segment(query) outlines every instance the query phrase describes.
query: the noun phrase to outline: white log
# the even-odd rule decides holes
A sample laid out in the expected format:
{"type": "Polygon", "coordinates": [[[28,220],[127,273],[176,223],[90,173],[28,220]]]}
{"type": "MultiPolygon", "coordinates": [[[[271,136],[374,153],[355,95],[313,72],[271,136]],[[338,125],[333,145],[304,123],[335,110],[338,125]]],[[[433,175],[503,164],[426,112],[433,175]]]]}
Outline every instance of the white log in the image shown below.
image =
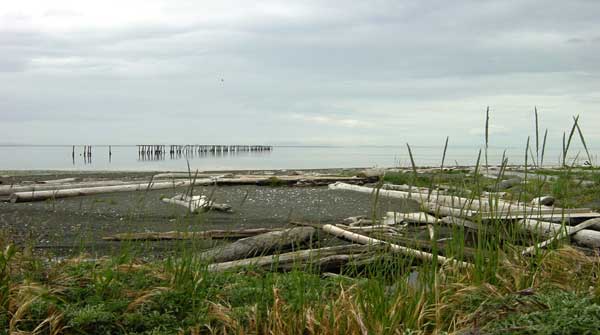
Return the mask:
{"type": "Polygon", "coordinates": [[[403,184],[399,185],[393,184],[383,184],[381,189],[400,191],[415,193],[418,193],[426,196],[428,195],[432,196],[440,195],[444,195],[448,193],[440,190],[432,190],[428,188],[423,187],[419,187],[403,184]]]}
{"type": "MultiPolygon", "coordinates": [[[[19,193],[16,198],[23,198],[19,201],[28,201],[45,200],[51,198],[56,198],[63,197],[62,194],[69,194],[65,197],[74,196],[78,196],[82,194],[71,195],[72,191],[59,192],[62,190],[81,189],[114,186],[127,186],[122,190],[126,192],[132,191],[131,185],[148,185],[149,181],[131,181],[108,180],[104,181],[93,181],[73,183],[57,184],[51,184],[5,185],[0,186],[0,195],[8,195],[19,193]],[[31,192],[40,194],[39,198],[20,194],[24,192],[31,192]],[[41,191],[49,191],[47,194],[41,191]]],[[[229,178],[224,176],[211,176],[207,178],[200,178],[195,180],[194,185],[267,185],[274,180],[273,178],[287,184],[294,184],[301,181],[319,184],[324,183],[332,183],[340,180],[350,182],[360,182],[365,180],[364,178],[354,177],[332,176],[258,176],[249,175],[229,178]]],[[[158,187],[152,189],[162,189],[157,185],[168,184],[178,184],[185,183],[184,186],[190,186],[189,174],[187,179],[183,180],[159,181],[153,183],[158,187]]],[[[106,191],[100,193],[122,192],[118,187],[113,188],[107,188],[106,191]]],[[[133,191],[139,190],[133,187],[133,191]]]]}
{"type": "Polygon", "coordinates": [[[61,178],[63,179],[58,179],[48,180],[42,181],[42,183],[49,184],[59,184],[70,183],[75,182],[79,180],[79,178],[61,178]]]}
{"type": "Polygon", "coordinates": [[[166,203],[178,205],[182,206],[187,208],[190,213],[198,213],[207,211],[210,209],[221,211],[231,211],[231,206],[224,204],[217,204],[213,202],[208,200],[206,196],[194,196],[190,197],[182,194],[179,194],[171,198],[162,198],[161,200],[166,203]]]}
{"type": "MultiPolygon", "coordinates": [[[[11,194],[10,198],[11,202],[44,201],[42,200],[82,196],[108,193],[125,192],[130,192],[150,190],[168,189],[172,188],[190,186],[191,182],[189,181],[173,181],[171,182],[146,183],[122,185],[81,188],[42,191],[20,192],[11,194]]],[[[194,181],[194,185],[209,185],[214,182],[210,180],[203,179],[194,181]]]]}
{"type": "Polygon", "coordinates": [[[573,227],[569,227],[568,229],[561,229],[559,233],[547,240],[534,245],[527,248],[522,252],[523,257],[532,253],[537,249],[543,248],[553,242],[574,234],[580,231],[596,224],[600,223],[600,219],[591,219],[583,222],[573,227]]]}
{"type": "MultiPolygon", "coordinates": [[[[414,257],[418,259],[430,261],[434,259],[433,254],[422,251],[409,248],[384,241],[345,230],[330,224],[326,224],[321,227],[324,231],[336,236],[355,242],[367,245],[374,245],[383,244],[389,247],[393,251],[414,257]]],[[[472,264],[439,255],[437,255],[437,261],[442,264],[447,263],[451,263],[462,268],[467,268],[472,267],[472,264]]]]}
{"type": "MultiPolygon", "coordinates": [[[[379,196],[404,199],[412,199],[418,201],[419,203],[434,202],[440,205],[456,208],[463,208],[473,210],[489,210],[489,200],[475,200],[456,196],[444,195],[439,195],[430,197],[417,193],[413,193],[402,191],[397,191],[381,189],[378,190],[373,188],[339,182],[328,185],[331,190],[347,190],[370,194],[378,192],[379,196]]],[[[498,207],[498,210],[506,210],[522,208],[524,207],[521,205],[508,202],[494,200],[493,205],[494,207],[498,207]]]]}
{"type": "Polygon", "coordinates": [[[387,212],[383,222],[387,225],[393,225],[404,222],[408,223],[425,224],[433,224],[438,222],[439,220],[435,217],[426,213],[422,212],[403,213],[399,212],[387,212]]]}
{"type": "Polygon", "coordinates": [[[153,176],[154,179],[190,179],[195,177],[198,178],[208,178],[227,177],[231,177],[234,175],[228,174],[227,175],[221,174],[216,174],[198,173],[192,172],[191,174],[188,172],[171,172],[169,173],[160,173],[153,176]]]}
{"type": "Polygon", "coordinates": [[[460,217],[473,217],[473,211],[466,209],[456,208],[445,206],[440,205],[434,202],[425,202],[421,204],[425,211],[436,216],[443,217],[447,216],[460,217]]]}
{"type": "Polygon", "coordinates": [[[99,181],[92,181],[69,183],[54,184],[50,183],[37,184],[30,184],[24,185],[20,184],[6,185],[0,186],[0,195],[9,195],[13,193],[24,192],[34,192],[52,190],[70,189],[79,188],[98,187],[105,186],[128,185],[136,183],[147,183],[150,181],[131,181],[109,180],[101,180],[99,181]]]}
{"type": "MultiPolygon", "coordinates": [[[[550,237],[559,233],[563,229],[563,225],[534,219],[521,219],[517,224],[524,229],[543,236],[550,237]]],[[[591,248],[600,248],[600,232],[598,231],[587,229],[579,231],[572,235],[572,240],[579,245],[591,248]]],[[[567,232],[570,231],[571,227],[566,226],[567,232]]]]}

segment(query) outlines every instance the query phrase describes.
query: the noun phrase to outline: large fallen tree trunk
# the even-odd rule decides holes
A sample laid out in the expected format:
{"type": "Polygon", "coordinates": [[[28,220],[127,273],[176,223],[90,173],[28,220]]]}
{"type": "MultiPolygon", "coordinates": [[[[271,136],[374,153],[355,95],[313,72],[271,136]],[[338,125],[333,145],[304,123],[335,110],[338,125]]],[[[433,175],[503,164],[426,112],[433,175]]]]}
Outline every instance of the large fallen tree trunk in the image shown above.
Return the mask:
{"type": "MultiPolygon", "coordinates": [[[[417,250],[394,244],[381,240],[359,234],[349,231],[343,229],[330,224],[325,224],[320,228],[324,231],[341,238],[355,242],[368,245],[384,244],[389,247],[391,251],[401,253],[422,260],[432,261],[434,259],[434,255],[423,251],[417,250]]],[[[440,264],[449,263],[456,265],[462,268],[467,268],[472,266],[472,264],[438,255],[436,259],[440,264]]]]}
{"type": "Polygon", "coordinates": [[[307,268],[320,271],[328,271],[333,267],[339,267],[341,265],[353,260],[363,260],[372,256],[378,250],[370,246],[352,244],[314,249],[303,250],[273,255],[256,257],[225,262],[216,263],[208,265],[208,270],[214,272],[219,272],[242,267],[248,267],[272,270],[278,270],[282,271],[296,269],[301,269],[303,270],[307,268]]]}
{"type": "Polygon", "coordinates": [[[242,239],[227,245],[221,246],[205,251],[200,254],[201,258],[207,259],[213,262],[223,262],[241,259],[249,257],[253,257],[287,249],[305,244],[313,238],[316,229],[309,227],[297,227],[279,231],[271,232],[242,239]]]}
{"type": "MultiPolygon", "coordinates": [[[[526,230],[540,235],[546,237],[551,237],[560,233],[563,228],[568,232],[573,228],[550,222],[532,219],[523,219],[516,222],[519,226],[526,230]]],[[[584,229],[575,233],[571,236],[571,240],[575,242],[576,244],[590,248],[600,248],[600,232],[598,231],[588,229],[584,229]]]]}
{"type": "Polygon", "coordinates": [[[280,231],[281,229],[257,228],[253,229],[229,230],[213,230],[193,232],[167,231],[169,232],[152,232],[130,233],[126,233],[116,234],[111,236],[103,237],[103,240],[112,241],[141,241],[178,240],[207,239],[235,239],[249,237],[271,232],[280,231]]]}

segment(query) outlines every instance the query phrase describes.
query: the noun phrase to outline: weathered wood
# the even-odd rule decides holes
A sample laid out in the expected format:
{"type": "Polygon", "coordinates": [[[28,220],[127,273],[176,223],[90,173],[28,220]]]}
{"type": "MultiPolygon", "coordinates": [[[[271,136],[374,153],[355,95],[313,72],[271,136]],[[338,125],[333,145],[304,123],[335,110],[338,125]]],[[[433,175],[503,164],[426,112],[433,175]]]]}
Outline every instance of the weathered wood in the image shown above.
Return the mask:
{"type": "MultiPolygon", "coordinates": [[[[379,196],[403,199],[412,199],[417,201],[422,204],[429,202],[433,202],[441,206],[444,206],[456,208],[463,208],[471,210],[490,210],[490,199],[475,200],[456,196],[444,195],[439,195],[432,197],[418,193],[413,193],[402,191],[397,191],[373,188],[355,185],[352,185],[340,182],[337,182],[329,185],[329,188],[333,190],[347,190],[370,194],[375,194],[377,191],[379,196]]],[[[523,204],[515,204],[508,202],[498,200],[494,200],[492,206],[497,207],[501,210],[506,210],[523,208],[523,204]]]]}
{"type": "Polygon", "coordinates": [[[600,217],[600,213],[594,212],[586,208],[564,209],[566,208],[547,208],[543,206],[535,208],[531,207],[526,210],[522,210],[516,209],[508,211],[484,212],[473,212],[472,218],[479,218],[484,221],[494,219],[510,220],[523,219],[538,219],[548,221],[556,220],[559,221],[574,219],[583,219],[600,217]]]}
{"type": "MultiPolygon", "coordinates": [[[[526,230],[547,237],[551,237],[559,233],[564,228],[569,232],[572,227],[562,225],[550,222],[533,219],[521,219],[523,220],[518,220],[517,225],[526,230]]],[[[587,229],[579,231],[572,235],[571,240],[580,245],[590,248],[600,248],[600,232],[598,231],[587,229]]]]}
{"type": "Polygon", "coordinates": [[[95,187],[105,186],[128,185],[138,183],[148,183],[149,181],[138,180],[138,181],[105,180],[99,180],[97,181],[87,181],[68,183],[60,183],[56,184],[50,183],[17,184],[0,186],[0,195],[9,195],[13,193],[24,192],[36,192],[50,190],[56,190],[80,188],[95,187]]]}
{"type": "Polygon", "coordinates": [[[561,229],[560,232],[549,239],[527,248],[522,252],[523,257],[532,253],[537,249],[543,248],[548,245],[558,240],[565,238],[578,232],[582,230],[597,224],[600,223],[600,219],[591,219],[583,222],[573,227],[569,227],[568,229],[561,229]]]}
{"type": "Polygon", "coordinates": [[[77,181],[81,179],[77,178],[61,178],[63,179],[59,179],[47,180],[41,181],[41,183],[46,184],[60,184],[76,182],[77,181]]]}
{"type": "Polygon", "coordinates": [[[112,241],[145,241],[174,240],[210,239],[235,239],[249,237],[276,231],[280,231],[282,229],[257,228],[252,229],[230,230],[214,230],[191,232],[172,231],[164,232],[152,232],[126,233],[116,234],[111,236],[103,237],[103,240],[112,241]]]}
{"type": "Polygon", "coordinates": [[[391,226],[387,225],[382,225],[360,226],[348,226],[340,224],[335,225],[337,226],[344,229],[357,232],[377,232],[382,233],[380,232],[389,233],[400,233],[399,230],[391,226]]]}
{"type": "Polygon", "coordinates": [[[435,217],[426,213],[422,212],[400,213],[402,212],[387,212],[383,222],[388,225],[393,225],[404,222],[407,223],[426,224],[430,224],[437,223],[439,220],[435,217]]]}
{"type": "Polygon", "coordinates": [[[477,230],[479,229],[478,224],[469,220],[457,217],[449,216],[448,216],[441,219],[441,223],[447,224],[448,225],[455,226],[472,229],[473,230],[477,230]]]}
{"type": "MultiPolygon", "coordinates": [[[[119,181],[111,180],[113,181],[99,181],[75,183],[55,184],[7,185],[0,186],[0,195],[6,195],[10,194],[14,202],[41,201],[51,199],[108,193],[140,191],[146,189],[150,181],[139,181],[135,182],[119,181]]],[[[339,181],[358,183],[366,182],[366,178],[354,177],[332,176],[249,176],[227,177],[214,177],[197,179],[193,181],[194,186],[221,185],[269,185],[274,182],[292,185],[299,183],[312,183],[316,185],[327,184],[339,181]]],[[[153,182],[151,188],[152,190],[186,186],[192,185],[192,182],[189,178],[185,180],[173,179],[171,181],[153,182]]]]}
{"type": "Polygon", "coordinates": [[[210,210],[214,210],[226,212],[231,212],[231,206],[226,204],[220,204],[209,201],[206,196],[193,196],[191,197],[183,194],[179,194],[171,198],[163,198],[160,200],[166,203],[178,205],[187,208],[190,213],[197,213],[204,212],[210,210]]]}
{"type": "MultiPolygon", "coordinates": [[[[153,176],[154,180],[161,179],[190,179],[195,177],[198,178],[210,178],[225,177],[226,175],[221,173],[222,174],[212,173],[201,173],[177,172],[171,172],[167,173],[160,173],[153,176]]],[[[234,175],[228,174],[227,176],[232,176],[234,175]]]]}
{"type": "MultiPolygon", "coordinates": [[[[366,245],[370,245],[383,244],[389,247],[391,251],[408,255],[416,258],[417,259],[431,261],[434,259],[434,255],[426,252],[409,248],[378,239],[366,236],[343,229],[330,224],[326,224],[321,227],[323,231],[327,232],[335,236],[366,245]]],[[[451,263],[462,268],[467,268],[472,266],[472,264],[466,262],[454,260],[454,259],[438,255],[436,258],[437,262],[442,264],[447,263],[451,263]]]]}
{"type": "Polygon", "coordinates": [[[220,272],[242,267],[246,267],[259,268],[271,270],[290,270],[294,268],[307,268],[305,267],[317,268],[323,271],[332,263],[344,263],[354,259],[361,259],[360,255],[364,254],[369,256],[378,249],[371,246],[359,245],[353,244],[304,250],[273,255],[256,257],[225,262],[216,263],[208,265],[208,271],[215,272],[220,272]]]}
{"type": "Polygon", "coordinates": [[[315,234],[315,229],[311,227],[297,227],[288,229],[266,233],[242,239],[227,245],[221,246],[205,251],[200,254],[201,258],[207,259],[213,262],[224,262],[262,255],[265,255],[271,252],[279,250],[283,250],[302,245],[311,240],[315,234]]]}
{"type": "Polygon", "coordinates": [[[419,187],[403,184],[399,185],[395,184],[383,184],[381,188],[386,190],[405,191],[403,192],[418,193],[427,196],[435,197],[437,195],[446,195],[447,193],[443,191],[439,190],[434,190],[427,188],[423,187],[419,187]]]}
{"type": "MultiPolygon", "coordinates": [[[[43,200],[83,196],[109,193],[142,191],[149,190],[153,190],[168,189],[172,188],[189,186],[193,183],[190,181],[173,181],[171,182],[143,183],[109,186],[89,187],[85,188],[63,189],[41,191],[19,192],[14,193],[10,196],[12,202],[45,201],[43,200]]],[[[210,180],[202,179],[194,181],[193,185],[208,185],[213,182],[210,180]]]]}
{"type": "Polygon", "coordinates": [[[473,211],[466,209],[449,207],[440,205],[434,202],[426,202],[422,203],[422,209],[431,214],[440,217],[452,216],[453,217],[473,217],[473,211]]]}

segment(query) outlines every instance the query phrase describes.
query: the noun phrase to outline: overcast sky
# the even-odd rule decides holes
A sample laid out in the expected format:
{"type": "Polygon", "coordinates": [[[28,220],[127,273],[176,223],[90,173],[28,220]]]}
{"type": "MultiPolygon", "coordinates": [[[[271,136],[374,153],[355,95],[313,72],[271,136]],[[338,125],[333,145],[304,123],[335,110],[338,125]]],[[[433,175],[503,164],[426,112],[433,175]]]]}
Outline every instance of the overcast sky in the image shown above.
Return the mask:
{"type": "Polygon", "coordinates": [[[593,149],[600,148],[600,1],[196,1],[171,0],[107,1],[18,0],[2,2],[0,16],[0,143],[70,144],[205,143],[334,144],[346,145],[387,144],[441,145],[448,134],[451,144],[482,144],[486,106],[491,106],[491,145],[504,146],[523,145],[534,132],[533,108],[538,107],[542,127],[549,128],[550,141],[557,144],[575,114],[581,115],[582,128],[593,149]]]}

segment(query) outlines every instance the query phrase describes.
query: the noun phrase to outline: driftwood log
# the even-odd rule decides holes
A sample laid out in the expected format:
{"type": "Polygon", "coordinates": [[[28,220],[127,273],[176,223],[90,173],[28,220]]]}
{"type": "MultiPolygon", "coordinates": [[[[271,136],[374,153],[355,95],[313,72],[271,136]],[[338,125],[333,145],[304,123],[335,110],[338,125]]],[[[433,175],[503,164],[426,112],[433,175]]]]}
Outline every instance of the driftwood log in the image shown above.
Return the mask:
{"type": "MultiPolygon", "coordinates": [[[[560,224],[544,221],[532,219],[522,219],[517,222],[518,226],[528,231],[547,237],[551,237],[560,233],[563,228],[568,232],[573,228],[568,226],[564,226],[560,224]]],[[[571,236],[572,241],[579,245],[594,249],[600,248],[600,231],[597,231],[588,229],[584,229],[577,232],[571,236]]]]}
{"type": "Polygon", "coordinates": [[[256,228],[254,229],[228,230],[213,230],[193,232],[182,232],[178,231],[158,232],[126,233],[116,234],[111,236],[103,237],[103,240],[112,241],[141,241],[178,240],[207,239],[235,239],[249,237],[276,231],[280,231],[280,229],[256,228]]]}
{"type": "Polygon", "coordinates": [[[600,219],[591,219],[583,222],[573,227],[569,227],[568,229],[561,229],[559,233],[547,240],[534,245],[527,248],[522,252],[522,255],[528,255],[534,252],[536,249],[543,248],[552,243],[558,240],[565,238],[578,232],[594,225],[600,223],[600,219]]]}
{"type": "Polygon", "coordinates": [[[82,188],[108,186],[127,185],[138,183],[145,183],[147,185],[149,181],[144,181],[142,180],[136,181],[106,180],[101,180],[97,181],[68,182],[64,183],[44,183],[22,184],[4,185],[0,186],[0,195],[8,195],[20,192],[35,192],[51,190],[56,190],[82,188]]]}
{"type": "Polygon", "coordinates": [[[434,215],[438,217],[445,217],[449,216],[454,217],[460,217],[469,218],[473,216],[474,212],[468,209],[456,208],[445,206],[440,205],[434,202],[428,201],[430,202],[424,202],[421,204],[423,209],[430,214],[434,215]]]}
{"type": "Polygon", "coordinates": [[[315,229],[311,227],[297,227],[288,229],[266,233],[242,239],[227,245],[219,246],[200,253],[201,258],[209,260],[212,262],[224,262],[262,255],[266,255],[272,252],[284,250],[303,245],[310,241],[314,237],[315,229]]]}
{"type": "Polygon", "coordinates": [[[459,217],[447,216],[440,220],[440,222],[447,225],[460,227],[463,228],[468,228],[474,230],[478,230],[479,228],[478,224],[475,222],[465,219],[459,217]]]}
{"type": "Polygon", "coordinates": [[[304,250],[273,255],[249,258],[225,262],[216,263],[208,265],[208,270],[214,272],[220,272],[242,267],[253,267],[262,269],[282,271],[296,269],[312,269],[320,271],[331,271],[331,268],[339,268],[339,266],[353,260],[364,260],[373,256],[378,249],[370,246],[352,244],[337,246],[304,250]]]}
{"type": "Polygon", "coordinates": [[[218,185],[270,185],[274,183],[279,183],[291,185],[299,183],[320,185],[333,183],[341,180],[350,183],[364,183],[367,178],[355,177],[331,176],[301,176],[241,176],[229,178],[223,177],[216,177],[196,179],[191,178],[186,180],[174,179],[170,181],[146,182],[103,181],[79,183],[55,184],[15,185],[0,186],[0,195],[10,194],[11,202],[43,201],[43,200],[108,193],[125,192],[166,189],[193,185],[197,186],[218,185]]]}
{"type": "Polygon", "coordinates": [[[426,213],[422,212],[411,212],[407,213],[395,212],[387,212],[383,222],[388,225],[393,225],[401,223],[430,224],[437,223],[439,220],[435,217],[426,213]]]}
{"type": "MultiPolygon", "coordinates": [[[[373,188],[339,182],[328,185],[331,190],[347,190],[370,194],[374,194],[376,193],[380,196],[393,198],[406,199],[412,199],[422,204],[430,202],[436,203],[437,205],[455,208],[461,208],[480,211],[481,210],[490,210],[490,199],[478,200],[455,196],[447,195],[438,195],[430,197],[426,195],[418,193],[414,193],[403,191],[398,191],[373,188]]],[[[494,209],[507,211],[514,209],[524,208],[524,204],[515,204],[495,199],[494,200],[492,206],[494,209]]]]}
{"type": "MultiPolygon", "coordinates": [[[[45,201],[43,200],[62,198],[83,196],[108,193],[123,192],[130,192],[150,190],[168,189],[172,188],[189,186],[193,183],[190,181],[174,181],[170,182],[144,183],[122,185],[91,187],[83,188],[61,189],[41,191],[19,192],[11,194],[10,198],[11,202],[45,201]]],[[[194,181],[193,185],[210,185],[213,181],[204,179],[194,181]]]]}
{"type": "MultiPolygon", "coordinates": [[[[389,247],[391,251],[401,253],[422,260],[432,261],[434,258],[433,254],[390,243],[386,241],[366,236],[343,229],[330,224],[325,224],[320,228],[324,231],[336,236],[350,241],[368,245],[372,245],[383,244],[389,247]]],[[[438,255],[435,259],[441,264],[448,263],[458,266],[462,268],[467,268],[472,266],[472,264],[438,255]]]]}
{"type": "Polygon", "coordinates": [[[231,212],[231,206],[226,204],[221,204],[211,201],[205,196],[190,196],[183,194],[179,194],[171,198],[163,198],[160,200],[166,203],[178,205],[187,208],[190,213],[197,213],[204,212],[210,210],[214,210],[226,212],[231,212]]]}

